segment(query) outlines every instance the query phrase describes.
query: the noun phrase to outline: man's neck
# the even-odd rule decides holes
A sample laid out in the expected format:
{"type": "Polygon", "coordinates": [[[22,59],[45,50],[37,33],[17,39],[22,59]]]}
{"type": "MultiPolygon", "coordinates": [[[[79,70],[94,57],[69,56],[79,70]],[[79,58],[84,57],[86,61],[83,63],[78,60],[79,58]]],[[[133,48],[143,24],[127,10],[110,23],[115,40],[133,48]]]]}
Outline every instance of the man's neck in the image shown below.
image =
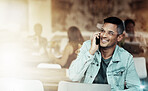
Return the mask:
{"type": "Polygon", "coordinates": [[[102,56],[104,59],[108,59],[113,55],[116,45],[115,46],[108,48],[101,48],[101,52],[102,56]]]}

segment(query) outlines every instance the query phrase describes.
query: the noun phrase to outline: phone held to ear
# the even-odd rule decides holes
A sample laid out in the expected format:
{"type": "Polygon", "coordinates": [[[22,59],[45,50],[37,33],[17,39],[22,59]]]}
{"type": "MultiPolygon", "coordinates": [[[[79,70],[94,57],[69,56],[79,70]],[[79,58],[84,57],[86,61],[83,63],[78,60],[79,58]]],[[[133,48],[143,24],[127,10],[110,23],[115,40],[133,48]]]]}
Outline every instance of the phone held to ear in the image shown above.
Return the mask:
{"type": "Polygon", "coordinates": [[[98,39],[96,36],[96,45],[100,45],[100,35],[98,39]]]}

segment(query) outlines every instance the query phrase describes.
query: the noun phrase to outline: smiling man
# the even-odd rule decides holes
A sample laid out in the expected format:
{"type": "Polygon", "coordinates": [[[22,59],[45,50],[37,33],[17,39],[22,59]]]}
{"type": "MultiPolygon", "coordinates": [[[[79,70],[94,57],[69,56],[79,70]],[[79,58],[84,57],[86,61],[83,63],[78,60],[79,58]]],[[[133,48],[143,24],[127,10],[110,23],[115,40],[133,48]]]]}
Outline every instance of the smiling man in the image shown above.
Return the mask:
{"type": "Polygon", "coordinates": [[[94,33],[92,39],[85,42],[84,42],[82,47],[81,48],[76,60],[72,62],[72,63],[69,69],[69,76],[71,80],[75,81],[79,81],[83,83],[103,84],[110,84],[111,86],[112,91],[140,91],[140,81],[136,71],[135,68],[133,60],[133,56],[128,52],[122,48],[120,48],[117,44],[117,42],[121,41],[123,37],[124,26],[122,20],[116,17],[109,17],[105,19],[104,18],[104,23],[102,27],[100,32],[96,33],[94,33]],[[99,41],[98,43],[95,41],[99,41]]]}

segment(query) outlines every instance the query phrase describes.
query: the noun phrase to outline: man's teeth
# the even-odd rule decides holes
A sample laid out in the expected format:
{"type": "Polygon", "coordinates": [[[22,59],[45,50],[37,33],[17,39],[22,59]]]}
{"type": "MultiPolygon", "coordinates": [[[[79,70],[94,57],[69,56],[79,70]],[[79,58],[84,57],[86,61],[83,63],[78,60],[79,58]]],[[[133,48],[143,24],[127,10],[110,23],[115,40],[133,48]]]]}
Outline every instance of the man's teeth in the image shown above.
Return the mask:
{"type": "Polygon", "coordinates": [[[109,42],[106,40],[102,39],[103,44],[104,43],[109,42]]]}

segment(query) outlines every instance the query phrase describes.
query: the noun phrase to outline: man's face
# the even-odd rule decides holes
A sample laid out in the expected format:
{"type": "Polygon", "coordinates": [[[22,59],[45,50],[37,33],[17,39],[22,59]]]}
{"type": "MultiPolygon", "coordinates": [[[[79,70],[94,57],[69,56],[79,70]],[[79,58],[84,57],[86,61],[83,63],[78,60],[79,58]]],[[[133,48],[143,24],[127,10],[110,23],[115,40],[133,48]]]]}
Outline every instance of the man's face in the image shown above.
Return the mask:
{"type": "Polygon", "coordinates": [[[117,43],[117,33],[118,35],[117,30],[117,25],[110,23],[105,23],[102,28],[100,35],[100,46],[105,48],[109,48],[115,46],[117,43]]]}
{"type": "Polygon", "coordinates": [[[34,29],[36,35],[40,36],[42,32],[42,27],[40,26],[35,26],[34,29]]]}
{"type": "Polygon", "coordinates": [[[134,24],[132,23],[128,23],[126,27],[126,32],[130,34],[134,34],[134,24]]]}

